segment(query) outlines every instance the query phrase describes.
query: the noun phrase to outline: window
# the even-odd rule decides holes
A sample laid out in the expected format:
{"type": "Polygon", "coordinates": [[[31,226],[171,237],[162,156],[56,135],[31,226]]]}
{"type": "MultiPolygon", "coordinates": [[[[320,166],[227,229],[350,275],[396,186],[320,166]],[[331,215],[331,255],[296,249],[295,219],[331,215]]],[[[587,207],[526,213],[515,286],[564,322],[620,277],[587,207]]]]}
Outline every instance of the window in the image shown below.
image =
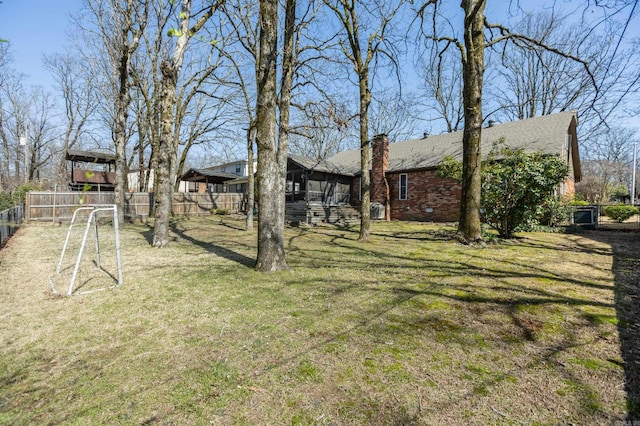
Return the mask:
{"type": "Polygon", "coordinates": [[[221,172],[226,172],[226,168],[224,166],[221,168],[221,172]]]}
{"type": "Polygon", "coordinates": [[[241,166],[240,164],[236,164],[235,170],[235,174],[240,175],[241,173],[241,166]]]}
{"type": "Polygon", "coordinates": [[[408,175],[406,174],[400,174],[399,177],[399,200],[407,200],[408,175]]]}

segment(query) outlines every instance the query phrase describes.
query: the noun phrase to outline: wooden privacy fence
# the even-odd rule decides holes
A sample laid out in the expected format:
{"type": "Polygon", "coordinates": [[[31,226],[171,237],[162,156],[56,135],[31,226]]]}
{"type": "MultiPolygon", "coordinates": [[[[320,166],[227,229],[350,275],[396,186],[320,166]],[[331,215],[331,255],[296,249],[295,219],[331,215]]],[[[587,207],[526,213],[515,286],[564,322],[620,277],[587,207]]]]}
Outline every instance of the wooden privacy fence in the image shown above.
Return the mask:
{"type": "MultiPolygon", "coordinates": [[[[114,192],[29,192],[26,198],[26,221],[35,221],[66,222],[70,220],[76,208],[82,206],[114,204],[114,192]]],[[[229,213],[243,212],[246,201],[244,195],[239,193],[174,193],[173,202],[173,214],[178,215],[210,215],[214,210],[225,210],[229,213]]],[[[143,220],[149,217],[149,213],[153,204],[153,193],[125,193],[125,218],[132,220],[143,220]]]]}

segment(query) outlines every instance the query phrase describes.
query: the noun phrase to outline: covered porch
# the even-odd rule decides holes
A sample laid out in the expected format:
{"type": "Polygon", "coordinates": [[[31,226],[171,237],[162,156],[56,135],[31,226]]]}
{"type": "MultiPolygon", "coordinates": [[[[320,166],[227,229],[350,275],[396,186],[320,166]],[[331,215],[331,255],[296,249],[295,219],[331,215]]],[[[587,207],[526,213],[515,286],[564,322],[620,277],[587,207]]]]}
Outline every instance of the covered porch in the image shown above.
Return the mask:
{"type": "Polygon", "coordinates": [[[340,173],[336,167],[325,161],[319,160],[312,160],[301,156],[290,155],[288,160],[286,186],[286,203],[303,201],[309,204],[318,204],[326,206],[351,205],[351,187],[353,183],[353,175],[340,173]]]}
{"type": "Polygon", "coordinates": [[[354,178],[353,174],[344,173],[331,163],[321,160],[315,160],[291,154],[288,159],[286,185],[286,218],[287,222],[310,224],[328,223],[335,224],[356,224],[359,220],[359,211],[351,205],[351,195],[354,178]]]}
{"type": "Polygon", "coordinates": [[[107,153],[76,150],[67,150],[65,159],[71,163],[71,170],[69,182],[69,188],[73,191],[113,191],[115,184],[115,165],[116,159],[115,155],[107,153]]]}
{"type": "Polygon", "coordinates": [[[246,192],[246,185],[238,181],[239,176],[231,173],[222,172],[211,169],[197,169],[191,168],[180,177],[181,180],[187,182],[186,192],[208,193],[242,193],[246,192]]]}

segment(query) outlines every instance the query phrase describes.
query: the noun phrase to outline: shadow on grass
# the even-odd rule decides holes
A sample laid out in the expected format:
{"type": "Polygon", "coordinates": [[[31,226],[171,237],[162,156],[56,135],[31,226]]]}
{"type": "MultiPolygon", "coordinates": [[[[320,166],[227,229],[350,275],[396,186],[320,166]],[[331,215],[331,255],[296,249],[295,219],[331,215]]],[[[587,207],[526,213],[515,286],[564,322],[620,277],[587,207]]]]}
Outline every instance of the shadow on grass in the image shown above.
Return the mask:
{"type": "Polygon", "coordinates": [[[636,232],[606,231],[589,231],[588,237],[611,246],[613,257],[613,263],[612,267],[615,283],[615,301],[622,358],[624,362],[625,382],[625,388],[627,395],[627,401],[628,421],[640,421],[640,270],[640,234],[636,232]]]}
{"type": "MultiPolygon", "coordinates": [[[[205,250],[218,256],[237,263],[248,268],[253,268],[255,264],[255,259],[249,257],[220,245],[198,239],[188,234],[188,230],[181,227],[180,226],[181,221],[171,221],[169,227],[170,231],[174,233],[178,237],[205,250]]],[[[145,230],[141,232],[141,233],[149,245],[153,245],[153,240],[154,230],[152,226],[148,226],[145,230]]],[[[222,221],[218,224],[236,230],[241,230],[241,228],[226,224],[222,221]]]]}
{"type": "Polygon", "coordinates": [[[225,247],[197,239],[188,234],[186,230],[179,227],[178,223],[172,222],[169,229],[182,239],[202,248],[211,253],[249,268],[253,268],[255,265],[255,259],[249,257],[225,247]]]}
{"type": "MultiPolygon", "coordinates": [[[[343,293],[351,293],[355,290],[386,293],[394,296],[380,304],[374,304],[361,312],[361,319],[342,329],[331,333],[324,334],[322,339],[302,350],[265,367],[262,372],[282,367],[306,357],[308,353],[330,343],[342,341],[355,332],[370,334],[376,339],[386,340],[380,336],[403,334],[441,333],[449,342],[474,346],[473,338],[481,334],[477,324],[448,318],[439,313],[430,312],[429,308],[415,309],[415,317],[400,319],[390,311],[409,303],[418,305],[425,300],[447,300],[459,306],[465,305],[464,311],[477,312],[478,317],[490,312],[500,312],[509,318],[518,331],[519,335],[496,334],[492,336],[483,335],[483,339],[494,339],[496,346],[538,341],[537,335],[544,323],[521,313],[522,308],[541,306],[614,308],[613,304],[595,300],[586,295],[573,297],[559,292],[513,283],[511,279],[544,278],[556,278],[572,285],[611,291],[611,287],[590,284],[560,276],[529,265],[526,269],[524,259],[522,266],[526,272],[513,271],[511,266],[518,263],[504,259],[481,271],[470,260],[474,258],[474,250],[469,250],[463,260],[450,261],[438,261],[440,275],[424,277],[419,285],[407,283],[404,275],[394,277],[393,269],[401,269],[400,265],[394,265],[384,277],[384,284],[378,290],[375,286],[350,283],[348,279],[333,278],[332,283],[336,290],[319,287],[314,278],[297,282],[300,287],[313,287],[335,298],[337,304],[343,293]],[[486,286],[448,283],[448,278],[458,276],[472,270],[475,276],[489,279],[486,286]]],[[[568,332],[563,339],[531,356],[531,361],[523,367],[493,374],[480,380],[476,386],[438,409],[453,409],[461,399],[472,399],[490,392],[491,388],[504,381],[509,381],[520,375],[522,369],[533,370],[544,368],[553,368],[565,383],[569,383],[579,398],[580,408],[601,421],[611,414],[602,411],[598,393],[591,385],[580,378],[563,362],[562,357],[572,349],[589,344],[568,332]]],[[[390,259],[405,262],[412,260],[410,256],[392,255],[374,250],[369,246],[354,245],[343,233],[326,236],[329,244],[370,257],[363,264],[359,263],[363,273],[374,270],[377,261],[389,263],[390,259]]],[[[398,412],[385,419],[385,424],[391,424],[390,419],[398,420],[398,424],[409,424],[420,417],[402,417],[398,412]]],[[[329,258],[330,254],[323,256],[312,251],[318,258],[329,258]]],[[[587,246],[579,250],[589,251],[587,246]]],[[[354,262],[349,258],[345,262],[354,262]]]]}
{"type": "MultiPolygon", "coordinates": [[[[256,375],[288,366],[329,343],[339,343],[355,332],[381,336],[441,329],[451,342],[457,335],[461,336],[460,344],[474,344],[465,341],[466,329],[473,329],[476,325],[448,319],[439,314],[430,314],[427,309],[417,311],[408,319],[397,320],[391,311],[402,305],[428,300],[445,300],[481,313],[497,311],[505,313],[519,332],[514,342],[501,335],[491,337],[501,344],[536,341],[539,324],[518,312],[522,306],[583,306],[613,308],[612,304],[601,302],[584,295],[571,295],[513,283],[511,279],[557,279],[583,288],[607,291],[608,287],[556,274],[519,260],[498,259],[479,268],[473,250],[465,251],[461,259],[430,261],[416,258],[412,252],[389,253],[388,247],[363,245],[356,242],[353,230],[340,229],[326,234],[312,228],[297,233],[289,239],[289,250],[296,249],[297,239],[313,233],[324,239],[323,243],[339,249],[339,255],[316,242],[311,248],[300,248],[305,264],[320,265],[333,257],[332,268],[349,267],[365,276],[370,276],[371,271],[378,271],[381,289],[368,284],[351,284],[348,277],[338,276],[330,283],[319,283],[314,276],[294,282],[302,288],[314,288],[339,303],[344,292],[351,292],[350,285],[357,290],[390,293],[391,299],[381,298],[382,303],[363,304],[360,318],[323,334],[304,348],[274,361],[270,361],[256,371],[256,375]],[[474,287],[465,282],[456,285],[448,282],[448,277],[455,277],[470,271],[474,277],[492,280],[494,284],[474,287]],[[403,269],[414,269],[416,260],[420,260],[422,269],[432,268],[437,274],[415,275],[416,283],[407,282],[407,275],[397,272],[403,269]],[[321,284],[327,289],[317,288],[321,284]]],[[[619,330],[626,382],[628,419],[640,419],[640,327],[635,322],[640,316],[640,291],[636,271],[638,265],[638,235],[627,235],[622,238],[610,233],[593,233],[586,237],[611,245],[611,251],[587,244],[574,247],[572,251],[614,255],[613,271],[615,275],[615,306],[619,322],[619,330]]],[[[581,406],[596,414],[599,410],[598,393],[571,373],[558,356],[582,344],[575,336],[565,335],[561,341],[536,353],[524,368],[554,368],[564,380],[575,385],[581,406]]],[[[178,223],[171,223],[171,229],[178,237],[210,252],[248,267],[253,266],[254,260],[225,246],[228,241],[217,244],[192,237],[199,233],[186,229],[178,223]]],[[[421,415],[401,409],[383,414],[389,407],[376,407],[369,420],[381,424],[412,424],[419,421],[421,415]]],[[[462,398],[469,398],[489,392],[491,387],[518,374],[514,369],[484,378],[471,390],[449,402],[451,408],[462,398]]],[[[436,233],[423,237],[411,232],[394,232],[383,237],[410,241],[448,240],[446,233],[436,233]]],[[[545,245],[520,241],[542,249],[554,249],[545,245]]],[[[234,231],[240,228],[221,223],[234,231]]],[[[355,398],[355,404],[364,402],[355,398]]],[[[478,331],[468,333],[475,336],[478,331]]]]}

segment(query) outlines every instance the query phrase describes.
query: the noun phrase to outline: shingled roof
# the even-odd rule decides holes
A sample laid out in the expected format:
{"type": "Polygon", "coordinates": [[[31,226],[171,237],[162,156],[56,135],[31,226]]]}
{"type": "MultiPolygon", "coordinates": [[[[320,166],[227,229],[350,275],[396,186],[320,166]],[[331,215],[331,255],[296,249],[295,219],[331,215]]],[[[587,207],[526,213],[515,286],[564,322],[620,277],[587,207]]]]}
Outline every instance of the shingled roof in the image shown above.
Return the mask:
{"type": "Polygon", "coordinates": [[[224,172],[216,171],[212,168],[199,169],[192,168],[183,173],[180,179],[184,181],[193,181],[200,182],[204,181],[219,182],[221,183],[227,181],[238,178],[240,176],[233,174],[224,172]]]}
{"type": "MultiPolygon", "coordinates": [[[[313,159],[306,157],[293,154],[288,155],[288,159],[299,167],[307,170],[327,173],[338,174],[348,176],[353,176],[354,174],[352,171],[347,169],[341,165],[328,161],[317,159],[313,159]]],[[[359,172],[359,164],[357,170],[359,172]]]]}
{"type": "MultiPolygon", "coordinates": [[[[575,111],[570,111],[511,122],[487,127],[482,129],[482,142],[481,149],[484,156],[489,153],[494,142],[504,138],[507,146],[515,149],[523,148],[528,152],[543,152],[549,154],[566,155],[567,144],[567,136],[571,131],[574,135],[572,152],[574,172],[578,178],[580,173],[575,130],[577,119],[575,111]]],[[[462,161],[462,147],[463,131],[455,132],[392,143],[389,146],[389,166],[386,172],[398,172],[434,168],[448,155],[462,161]]],[[[337,168],[353,174],[358,174],[360,169],[360,149],[355,149],[342,152],[328,159],[337,168]]]]}

